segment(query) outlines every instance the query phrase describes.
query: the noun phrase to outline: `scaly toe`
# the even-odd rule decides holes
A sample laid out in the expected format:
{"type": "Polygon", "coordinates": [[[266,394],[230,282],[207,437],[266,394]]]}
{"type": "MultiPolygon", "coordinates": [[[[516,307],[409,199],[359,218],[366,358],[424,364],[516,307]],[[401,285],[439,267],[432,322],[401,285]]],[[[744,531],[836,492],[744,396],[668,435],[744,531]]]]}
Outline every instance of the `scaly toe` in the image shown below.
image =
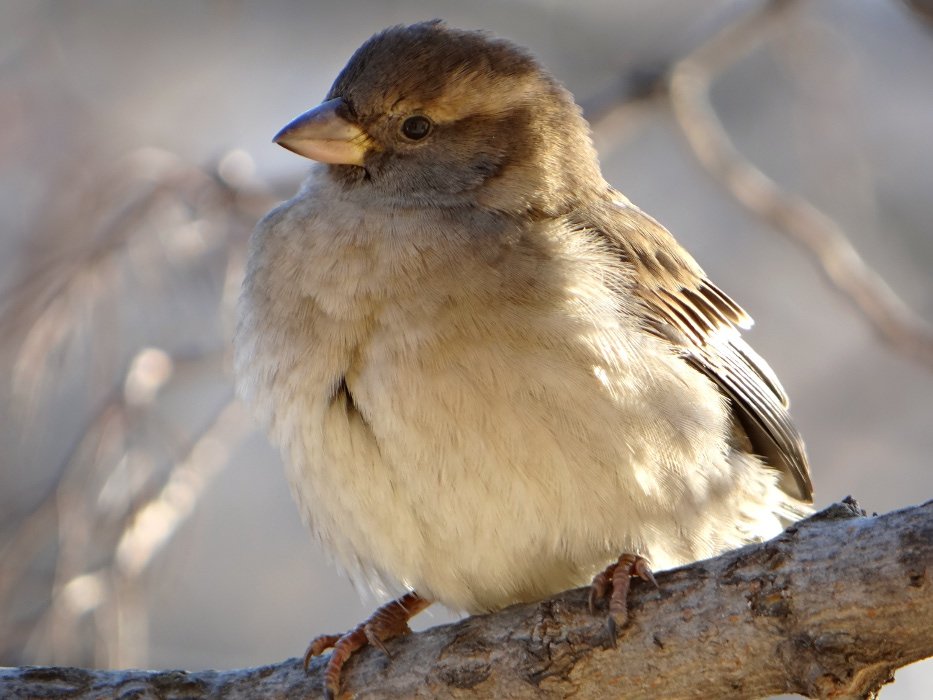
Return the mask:
{"type": "Polygon", "coordinates": [[[304,665],[306,671],[312,658],[322,653],[329,648],[334,648],[326,663],[324,671],[324,697],[333,700],[339,695],[342,668],[355,653],[366,645],[371,645],[390,656],[383,641],[412,632],[407,623],[410,618],[428,606],[430,602],[411,592],[398,599],[382,606],[366,621],[344,635],[323,635],[313,639],[305,654],[304,665]]]}
{"type": "Polygon", "coordinates": [[[344,635],[321,635],[313,639],[308,646],[303,657],[303,665],[306,672],[313,657],[318,656],[328,649],[333,647],[341,638],[344,635]]]}
{"type": "Polygon", "coordinates": [[[612,576],[618,564],[613,563],[594,577],[591,583],[588,599],[588,607],[591,615],[595,614],[596,608],[608,595],[611,589],[612,576]]]}
{"type": "Polygon", "coordinates": [[[632,554],[622,554],[617,561],[595,576],[591,584],[588,601],[590,611],[593,615],[598,604],[608,597],[609,601],[609,613],[606,620],[608,636],[612,647],[616,646],[617,636],[628,620],[628,596],[632,579],[636,577],[650,583],[657,588],[658,585],[647,560],[640,556],[632,554]]]}

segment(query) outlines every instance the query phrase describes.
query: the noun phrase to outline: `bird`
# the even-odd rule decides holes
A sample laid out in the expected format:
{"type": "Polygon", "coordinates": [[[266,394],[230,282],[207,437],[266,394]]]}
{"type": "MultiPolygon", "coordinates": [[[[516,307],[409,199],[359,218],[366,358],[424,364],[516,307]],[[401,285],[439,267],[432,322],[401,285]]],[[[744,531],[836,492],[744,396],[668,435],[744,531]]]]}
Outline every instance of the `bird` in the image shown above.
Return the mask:
{"type": "Polygon", "coordinates": [[[339,693],[343,663],[360,648],[409,632],[408,619],[434,602],[472,615],[590,583],[592,608],[608,603],[610,632],[625,624],[629,581],[655,581],[652,573],[771,536],[809,511],[814,496],[804,444],[788,412],[788,399],[774,371],[739,335],[752,321],[661,225],[604,180],[586,119],[569,91],[526,49],[483,31],[460,29],[438,20],[385,28],[355,51],[320,104],[291,121],[273,138],[278,145],[316,162],[296,195],[264,216],[251,236],[234,340],[237,389],[283,457],[288,481],[304,520],[353,580],[402,594],[346,634],[322,635],[310,643],[304,661],[333,648],[323,677],[328,698],[339,693]]]}

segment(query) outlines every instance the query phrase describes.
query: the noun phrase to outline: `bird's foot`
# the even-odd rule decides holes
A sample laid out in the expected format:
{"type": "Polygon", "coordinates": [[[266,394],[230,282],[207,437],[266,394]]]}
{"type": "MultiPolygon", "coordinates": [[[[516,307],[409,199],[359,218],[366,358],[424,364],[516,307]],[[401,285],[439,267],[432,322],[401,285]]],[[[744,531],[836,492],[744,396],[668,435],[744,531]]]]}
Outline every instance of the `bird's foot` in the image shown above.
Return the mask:
{"type": "Polygon", "coordinates": [[[342,668],[354,653],[368,644],[376,647],[388,656],[384,642],[392,638],[410,633],[408,622],[412,617],[430,605],[430,601],[420,597],[417,593],[411,592],[378,608],[371,617],[349,632],[339,635],[321,635],[312,640],[304,654],[304,667],[306,671],[312,659],[330,648],[334,649],[324,671],[324,695],[327,700],[334,700],[339,691],[342,668]]]}
{"type": "Polygon", "coordinates": [[[616,633],[625,623],[628,617],[627,600],[632,578],[637,577],[652,584],[657,588],[658,585],[646,559],[635,554],[622,554],[617,561],[595,576],[591,584],[589,596],[589,613],[594,614],[598,603],[609,596],[609,614],[607,620],[607,626],[612,646],[616,646],[616,633]]]}

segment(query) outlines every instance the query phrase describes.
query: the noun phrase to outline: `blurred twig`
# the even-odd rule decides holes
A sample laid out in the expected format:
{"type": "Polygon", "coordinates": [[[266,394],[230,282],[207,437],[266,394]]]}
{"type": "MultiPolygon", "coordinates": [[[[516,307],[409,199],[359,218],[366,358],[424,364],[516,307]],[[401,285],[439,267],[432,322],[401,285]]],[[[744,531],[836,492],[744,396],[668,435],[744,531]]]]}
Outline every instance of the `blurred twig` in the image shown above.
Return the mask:
{"type": "Polygon", "coordinates": [[[40,658],[75,664],[137,665],[146,663],[148,617],[144,602],[145,572],[197,506],[212,479],[226,466],[231,448],[249,431],[228,387],[209,420],[198,427],[167,412],[160,395],[166,386],[176,391],[207,370],[218,371],[226,354],[229,322],[238,293],[247,236],[257,218],[278,199],[252,178],[252,161],[243,151],[232,151],[211,168],[196,167],[157,149],[140,149],[106,172],[92,171],[86,187],[64,188],[73,196],[52,199],[44,221],[35,228],[20,282],[9,287],[0,300],[0,340],[15,369],[12,380],[17,418],[31,452],[45,442],[66,395],[76,417],[77,437],[65,448],[60,467],[48,474],[47,488],[30,511],[6,514],[0,547],[6,563],[0,571],[0,654],[14,664],[40,658]]]}
{"type": "Polygon", "coordinates": [[[729,25],[713,38],[676,63],[671,71],[669,85],[671,102],[676,119],[696,156],[711,175],[724,185],[736,199],[752,212],[801,244],[812,254],[831,283],[861,314],[893,349],[933,370],[933,327],[909,308],[856,251],[839,225],[803,198],[782,190],[775,182],[741,155],[732,142],[711,104],[709,94],[711,85],[720,74],[762,42],[774,26],[797,4],[797,0],[768,0],[756,11],[729,25]]]}
{"type": "Polygon", "coordinates": [[[908,9],[915,13],[916,17],[930,26],[933,26],[933,0],[902,0],[908,9]]]}

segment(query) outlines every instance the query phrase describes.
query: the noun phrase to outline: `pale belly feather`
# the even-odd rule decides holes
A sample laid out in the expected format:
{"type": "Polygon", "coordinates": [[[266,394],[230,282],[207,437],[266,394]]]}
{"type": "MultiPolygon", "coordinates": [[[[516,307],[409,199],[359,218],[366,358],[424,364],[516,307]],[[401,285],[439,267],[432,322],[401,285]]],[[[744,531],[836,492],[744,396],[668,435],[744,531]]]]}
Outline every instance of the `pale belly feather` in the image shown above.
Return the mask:
{"type": "MultiPolygon", "coordinates": [[[[586,581],[624,550],[645,554],[657,569],[704,556],[780,527],[768,509],[780,499],[773,477],[753,458],[731,451],[727,415],[716,387],[649,335],[624,326],[632,317],[606,283],[604,251],[563,251],[560,236],[514,240],[481,256],[453,256],[471,263],[454,265],[425,238],[406,248],[386,237],[353,245],[309,234],[302,240],[264,241],[264,258],[250,263],[238,332],[237,365],[241,391],[284,453],[287,475],[304,516],[350,573],[393,581],[456,609],[474,612],[543,596],[586,581]],[[300,267],[305,256],[315,265],[300,267]]],[[[259,235],[274,236],[276,220],[294,215],[314,226],[313,208],[290,214],[288,206],[272,215],[259,235]]]]}

